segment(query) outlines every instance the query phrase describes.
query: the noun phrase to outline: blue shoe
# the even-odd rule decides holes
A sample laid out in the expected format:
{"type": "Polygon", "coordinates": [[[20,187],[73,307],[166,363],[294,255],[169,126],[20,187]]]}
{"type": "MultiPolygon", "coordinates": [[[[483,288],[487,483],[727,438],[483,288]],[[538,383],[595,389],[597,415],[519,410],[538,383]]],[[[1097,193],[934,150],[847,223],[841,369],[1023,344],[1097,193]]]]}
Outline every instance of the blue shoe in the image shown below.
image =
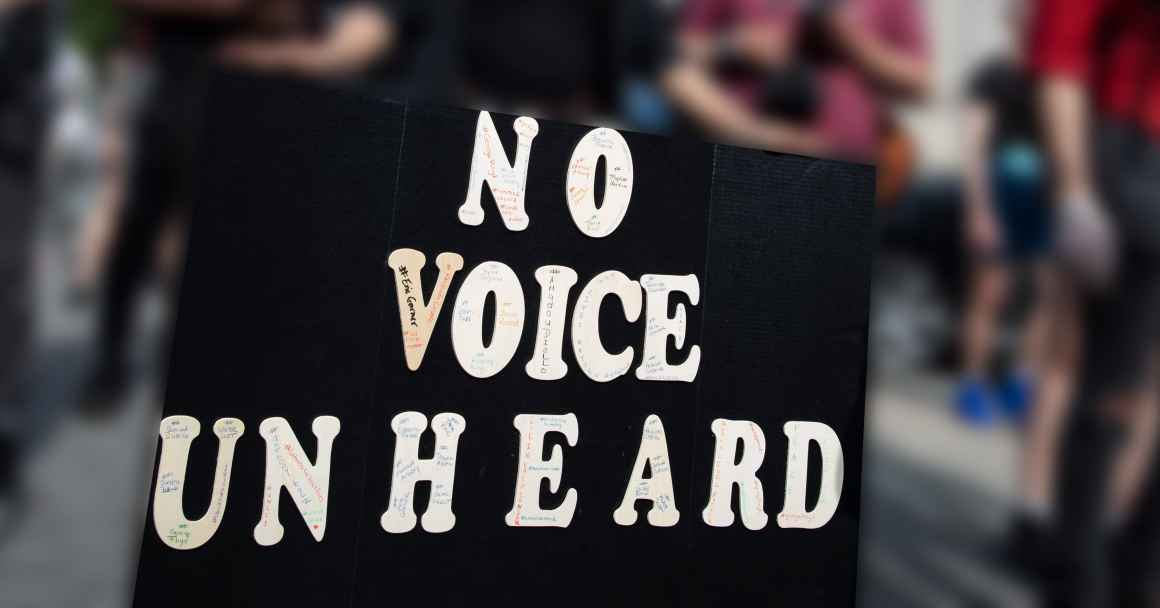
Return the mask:
{"type": "Polygon", "coordinates": [[[1014,373],[1009,376],[999,391],[999,400],[1005,414],[1013,420],[1022,424],[1026,419],[1029,411],[1034,401],[1035,383],[1029,375],[1020,373],[1014,373]]]}
{"type": "Polygon", "coordinates": [[[956,412],[965,422],[974,426],[984,427],[993,424],[995,419],[993,408],[993,398],[986,384],[974,379],[967,378],[960,381],[955,390],[953,401],[956,412]]]}

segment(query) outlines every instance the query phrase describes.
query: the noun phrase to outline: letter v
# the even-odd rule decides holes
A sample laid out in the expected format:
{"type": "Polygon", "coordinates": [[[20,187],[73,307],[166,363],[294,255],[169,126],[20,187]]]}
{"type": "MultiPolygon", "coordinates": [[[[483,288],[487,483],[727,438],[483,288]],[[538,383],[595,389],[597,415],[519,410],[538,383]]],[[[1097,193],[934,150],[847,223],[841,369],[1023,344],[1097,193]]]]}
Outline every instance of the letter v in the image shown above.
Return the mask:
{"type": "Polygon", "coordinates": [[[414,249],[402,248],[391,253],[388,259],[388,266],[393,269],[399,310],[406,363],[409,370],[416,371],[420,366],[454,274],[463,268],[463,259],[459,254],[447,252],[438,255],[436,261],[439,274],[429,302],[424,300],[421,273],[426,261],[424,254],[414,249]]]}

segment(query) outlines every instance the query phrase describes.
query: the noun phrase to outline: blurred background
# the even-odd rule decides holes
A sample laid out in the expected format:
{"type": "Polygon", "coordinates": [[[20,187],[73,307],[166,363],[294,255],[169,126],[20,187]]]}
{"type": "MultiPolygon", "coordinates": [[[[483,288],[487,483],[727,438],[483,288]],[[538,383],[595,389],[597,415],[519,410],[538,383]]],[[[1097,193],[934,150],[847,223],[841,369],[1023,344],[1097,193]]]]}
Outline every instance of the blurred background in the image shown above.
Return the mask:
{"type": "Polygon", "coordinates": [[[0,604],[7,606],[127,606],[131,595],[156,438],[173,289],[182,266],[184,227],[195,185],[195,141],[207,74],[217,66],[289,74],[388,98],[428,101],[870,162],[879,165],[871,342],[860,598],[864,606],[1160,606],[1160,478],[1152,466],[1157,415],[1154,350],[1160,326],[1160,3],[1153,0],[369,0],[0,0],[0,604]]]}

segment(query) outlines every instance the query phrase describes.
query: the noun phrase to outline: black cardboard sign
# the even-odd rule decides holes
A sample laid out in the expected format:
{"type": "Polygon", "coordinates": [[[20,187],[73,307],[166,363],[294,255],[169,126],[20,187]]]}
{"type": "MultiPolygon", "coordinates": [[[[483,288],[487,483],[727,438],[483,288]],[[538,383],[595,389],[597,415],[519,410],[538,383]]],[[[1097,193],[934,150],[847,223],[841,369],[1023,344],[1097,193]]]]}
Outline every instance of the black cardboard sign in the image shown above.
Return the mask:
{"type": "MultiPolygon", "coordinates": [[[[221,76],[214,81],[202,143],[202,174],[181,293],[161,431],[175,454],[190,445],[188,465],[156,474],[136,585],[135,606],[440,606],[508,602],[549,606],[853,605],[857,561],[873,179],[871,167],[620,132],[631,153],[632,190],[624,216],[606,237],[585,235],[569,210],[581,193],[565,186],[580,143],[594,128],[541,120],[530,147],[524,199],[527,227],[509,230],[496,203],[511,204],[511,193],[495,183],[482,188],[482,223],[470,226],[457,215],[468,189],[481,112],[385,102],[277,80],[221,76]],[[639,285],[649,276],[695,278],[698,295],[675,289],[650,310],[646,285],[635,321],[615,294],[586,302],[597,320],[599,344],[607,353],[634,352],[625,375],[594,381],[578,360],[573,328],[585,287],[610,270],[639,285]],[[421,303],[436,290],[440,252],[461,255],[464,267],[450,277],[418,370],[408,369],[391,253],[406,248],[424,253],[421,303]],[[514,354],[506,363],[491,349],[483,362],[500,370],[483,379],[469,373],[455,349],[481,318],[485,348],[520,324],[500,296],[487,296],[478,311],[460,307],[469,274],[489,262],[500,262],[518,278],[525,308],[514,354]],[[526,369],[543,337],[537,269],[550,264],[574,269],[577,281],[555,304],[565,308],[559,357],[568,371],[555,381],[532,378],[526,369]],[[695,345],[701,356],[692,382],[640,380],[647,333],[663,332],[683,314],[683,340],[667,335],[660,364],[686,362],[695,345]],[[411,411],[457,438],[455,453],[438,446],[433,427],[419,435],[418,462],[394,459],[404,446],[391,421],[411,411]],[[840,494],[835,511],[817,527],[797,527],[785,493],[796,484],[805,489],[807,512],[827,492],[840,494]],[[838,460],[807,438],[793,454],[787,422],[823,424],[841,444],[838,460]],[[650,415],[660,421],[667,457],[634,471],[650,415]],[[430,533],[422,517],[437,502],[454,512],[453,527],[430,533]],[[405,531],[387,531],[383,515],[412,508],[420,523],[405,531]],[[631,526],[614,521],[614,510],[639,490],[631,526]],[[324,415],[336,418],[342,429],[329,441],[317,440],[316,432],[324,415]],[[437,464],[453,474],[453,489],[422,480],[437,464]],[[667,474],[672,482],[671,500],[640,482],[667,474]],[[319,443],[330,443],[328,480],[317,468],[319,443]],[[755,477],[728,478],[750,458],[760,459],[755,477]],[[418,484],[392,501],[392,484],[414,479],[418,484]],[[652,525],[648,513],[663,506],[668,524],[652,525]],[[220,446],[233,442],[235,452],[215,466],[220,446]],[[448,427],[441,413],[458,414],[466,427],[448,427]],[[729,526],[706,511],[736,514],[729,526]],[[547,431],[536,454],[535,425],[547,431]],[[569,491],[575,491],[574,510],[564,514],[569,491]]],[[[506,156],[489,160],[510,165],[518,145],[513,116],[489,114],[506,156]]],[[[623,168],[609,155],[593,180],[623,168]]],[[[608,202],[612,182],[594,194],[608,202]]]]}

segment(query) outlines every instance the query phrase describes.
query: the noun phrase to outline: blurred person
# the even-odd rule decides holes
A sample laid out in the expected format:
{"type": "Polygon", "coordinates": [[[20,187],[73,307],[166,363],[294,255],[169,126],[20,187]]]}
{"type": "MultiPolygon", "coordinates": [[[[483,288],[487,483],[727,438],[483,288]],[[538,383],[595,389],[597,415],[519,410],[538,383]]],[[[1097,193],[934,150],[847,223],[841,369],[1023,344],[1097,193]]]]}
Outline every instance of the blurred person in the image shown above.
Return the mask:
{"type": "Polygon", "coordinates": [[[103,272],[97,362],[85,388],[83,410],[103,412],[117,406],[128,381],[127,344],[138,288],[157,252],[159,234],[186,211],[191,198],[193,149],[208,78],[212,68],[211,49],[234,30],[240,27],[246,0],[117,0],[124,12],[128,52],[149,57],[154,68],[154,80],[147,92],[134,128],[132,172],[128,179],[124,202],[120,205],[114,227],[115,237],[103,272]]]}
{"type": "Polygon", "coordinates": [[[674,32],[681,8],[681,0],[628,0],[622,3],[618,19],[618,52],[616,61],[620,74],[618,105],[621,116],[627,121],[630,128],[643,132],[669,134],[674,127],[675,119],[674,112],[658,81],[661,69],[668,63],[674,51],[674,32]]]}
{"type": "MultiPolygon", "coordinates": [[[[906,158],[888,147],[894,126],[887,107],[894,101],[922,100],[931,89],[924,16],[916,0],[812,0],[805,3],[785,0],[690,0],[683,21],[678,62],[665,76],[668,91],[693,121],[712,133],[740,143],[797,152],[835,156],[866,162],[877,159],[881,150],[890,150],[889,158],[906,158]]],[[[879,181],[894,183],[905,181],[886,176],[879,181]]]]}
{"type": "Polygon", "coordinates": [[[1160,606],[1160,474],[1147,467],[1151,448],[1130,473],[1114,474],[1112,464],[1126,433],[1154,430],[1157,406],[1157,339],[1160,335],[1160,5],[1155,0],[1038,0],[1031,46],[1031,66],[1042,78],[1039,91],[1048,149],[1053,162],[1060,258],[1084,290],[1085,324],[1082,368],[1059,479],[1059,562],[1048,582],[1049,606],[1160,606]],[[1117,486],[1135,486],[1134,499],[1118,521],[1109,516],[1117,486]]]}
{"type": "Polygon", "coordinates": [[[128,380],[127,343],[138,287],[153,260],[167,260],[171,276],[182,255],[185,217],[189,210],[195,179],[194,141],[197,135],[209,76],[218,62],[315,78],[356,79],[388,53],[394,30],[388,9],[382,3],[366,0],[311,2],[304,0],[119,0],[128,13],[131,44],[140,52],[154,57],[157,78],[145,98],[133,144],[134,168],[119,216],[104,278],[97,365],[86,387],[85,409],[96,414],[116,407],[128,380]]]}
{"type": "Polygon", "coordinates": [[[682,8],[673,55],[661,74],[663,88],[685,121],[696,130],[741,145],[809,154],[822,154],[824,141],[809,124],[817,110],[817,87],[812,71],[799,60],[798,39],[803,12],[799,3],[793,0],[688,0],[682,8]]]}
{"type": "Polygon", "coordinates": [[[1026,93],[1033,89],[1034,79],[1027,73],[1017,42],[1010,53],[985,62],[970,79],[965,120],[966,137],[963,226],[964,243],[972,266],[962,342],[963,375],[953,400],[960,415],[971,423],[990,423],[998,407],[1019,420],[1030,406],[1035,379],[1049,351],[1047,342],[1051,331],[1053,270],[1046,258],[1051,246],[1050,187],[1033,98],[1026,93]],[[997,391],[987,380],[999,319],[1008,298],[1013,273],[1028,270],[1034,279],[1033,305],[1027,319],[1018,360],[997,391]]]}
{"type": "Polygon", "coordinates": [[[248,22],[251,26],[242,33],[227,38],[217,50],[218,55],[226,64],[263,71],[282,73],[309,79],[370,85],[396,44],[398,33],[393,4],[380,0],[253,0],[248,22]]]}
{"type": "MultiPolygon", "coordinates": [[[[332,66],[295,66],[305,58],[319,64],[319,55],[336,52],[310,37],[313,20],[341,18],[341,22],[331,29],[328,41],[340,40],[353,50],[339,50],[353,55],[350,72],[367,73],[359,54],[369,54],[376,58],[396,54],[387,50],[396,47],[395,23],[387,17],[385,4],[367,11],[357,3],[350,3],[349,12],[338,11],[345,3],[333,2],[319,4],[300,0],[251,0],[245,17],[239,19],[246,34],[232,35],[219,50],[228,62],[266,69],[298,73],[303,76],[334,76],[346,69],[338,64],[343,59],[331,59],[332,66]]],[[[123,169],[128,163],[130,143],[120,133],[131,120],[134,103],[130,95],[114,95],[106,114],[108,130],[103,155],[107,164],[107,177],[93,209],[87,214],[79,235],[76,255],[74,283],[80,294],[88,293],[97,282],[116,235],[116,222],[124,197],[123,169]]],[[[160,240],[157,265],[163,274],[173,274],[180,263],[181,251],[180,222],[167,222],[160,240]]],[[[141,76],[140,60],[127,53],[117,53],[110,61],[110,89],[133,88],[125,82],[141,76]]],[[[384,72],[380,80],[389,81],[392,93],[403,87],[384,72]]],[[[402,2],[392,2],[392,11],[402,2]]]]}
{"type": "Polygon", "coordinates": [[[615,16],[613,0],[576,1],[572,0],[474,0],[464,3],[462,61],[464,90],[469,104],[503,108],[513,112],[584,121],[596,114],[609,112],[615,105],[616,81],[613,63],[615,55],[615,16]]]}
{"type": "Polygon", "coordinates": [[[893,113],[895,104],[922,102],[929,96],[932,86],[925,11],[916,0],[811,0],[803,43],[806,55],[817,68],[821,103],[814,124],[832,155],[859,161],[878,163],[876,201],[879,207],[890,207],[898,203],[911,183],[917,154],[915,144],[893,113]]]}
{"type": "Polygon", "coordinates": [[[45,101],[45,72],[49,55],[48,25],[51,8],[46,0],[0,0],[0,166],[10,175],[18,176],[25,181],[31,180],[38,159],[45,119],[42,108],[45,101]]]}
{"type": "Polygon", "coordinates": [[[821,101],[814,123],[834,155],[860,160],[872,160],[900,134],[900,127],[890,113],[893,103],[922,101],[928,97],[932,88],[926,17],[918,0],[811,0],[803,42],[806,55],[816,67],[821,101]]]}
{"type": "Polygon", "coordinates": [[[1033,95],[1035,82],[1026,65],[1023,34],[1029,21],[1028,7],[1018,0],[1009,7],[1009,25],[1013,42],[1008,53],[985,62],[970,79],[965,120],[966,137],[963,233],[971,270],[962,334],[962,375],[952,400],[958,413],[967,422],[980,426],[992,423],[999,412],[1027,425],[1021,448],[1020,500],[1012,526],[1009,551],[1020,564],[1032,568],[1043,561],[1051,528],[1055,479],[1062,428],[1066,419],[1080,331],[1074,293],[1050,256],[1052,238],[1051,181],[1033,95]],[[1031,305],[1023,324],[1016,360],[997,386],[988,381],[991,358],[1002,313],[1008,301],[1013,279],[1024,272],[1032,279],[1031,305]]]}
{"type": "Polygon", "coordinates": [[[100,108],[101,122],[100,149],[101,173],[100,185],[90,206],[86,209],[75,238],[72,255],[71,284],[71,295],[75,301],[88,301],[98,288],[101,275],[116,239],[116,223],[125,198],[131,157],[131,128],[140,105],[140,90],[147,79],[145,75],[146,70],[141,59],[130,54],[113,50],[107,53],[99,67],[104,74],[105,94],[100,108]]]}
{"type": "Polygon", "coordinates": [[[19,424],[9,405],[14,399],[16,377],[28,350],[32,277],[30,277],[33,229],[39,198],[36,177],[44,137],[46,73],[49,53],[49,4],[43,0],[0,0],[0,286],[0,430],[0,537],[10,530],[17,514],[20,500],[18,458],[20,453],[19,424]]]}

